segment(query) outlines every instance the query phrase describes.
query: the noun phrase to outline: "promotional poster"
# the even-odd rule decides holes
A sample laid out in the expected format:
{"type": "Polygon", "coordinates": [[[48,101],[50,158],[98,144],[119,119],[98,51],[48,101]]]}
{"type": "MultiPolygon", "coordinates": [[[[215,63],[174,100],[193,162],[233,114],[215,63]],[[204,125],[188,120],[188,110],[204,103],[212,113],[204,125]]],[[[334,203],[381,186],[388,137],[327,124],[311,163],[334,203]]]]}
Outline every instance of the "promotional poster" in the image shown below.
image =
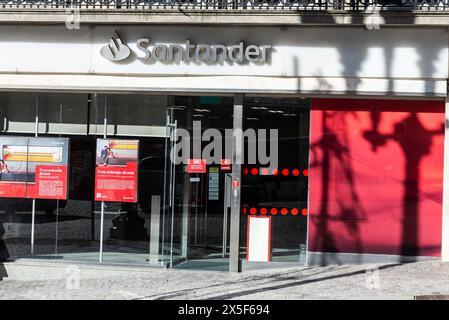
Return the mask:
{"type": "Polygon", "coordinates": [[[95,201],[124,202],[137,202],[137,177],[139,140],[97,139],[96,154],[95,194],[95,201]]]}
{"type": "Polygon", "coordinates": [[[206,173],[206,160],[204,159],[188,159],[187,164],[187,173],[206,173]]]}
{"type": "Polygon", "coordinates": [[[66,138],[36,138],[20,137],[0,136],[0,197],[26,198],[43,199],[58,199],[63,200],[67,199],[68,167],[68,152],[69,140],[66,138]]]}

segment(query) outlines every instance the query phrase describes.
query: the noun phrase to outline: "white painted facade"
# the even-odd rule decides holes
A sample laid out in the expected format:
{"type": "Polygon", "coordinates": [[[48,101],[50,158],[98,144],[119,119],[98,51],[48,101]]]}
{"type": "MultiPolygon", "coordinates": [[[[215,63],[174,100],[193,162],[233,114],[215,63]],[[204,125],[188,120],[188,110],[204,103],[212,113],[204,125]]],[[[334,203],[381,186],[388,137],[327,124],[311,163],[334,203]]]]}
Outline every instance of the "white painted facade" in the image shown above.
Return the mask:
{"type": "Polygon", "coordinates": [[[78,30],[68,30],[63,26],[22,26],[2,25],[0,29],[0,89],[5,90],[37,89],[42,90],[68,90],[182,92],[275,93],[283,94],[294,93],[315,95],[324,94],[355,94],[423,97],[445,97],[448,74],[448,34],[446,29],[388,28],[377,30],[369,30],[361,28],[238,27],[188,26],[85,26],[78,30]],[[216,45],[221,44],[231,46],[243,41],[247,45],[271,45],[267,63],[184,63],[143,62],[144,53],[136,47],[139,38],[150,38],[150,44],[177,44],[184,46],[187,40],[194,44],[216,45]],[[118,62],[111,62],[100,55],[101,48],[109,42],[117,30],[132,52],[128,59],[118,62]]]}
{"type": "MultiPolygon", "coordinates": [[[[345,27],[340,28],[252,26],[169,26],[155,25],[139,26],[85,25],[79,30],[68,30],[62,25],[47,26],[37,25],[0,25],[0,91],[20,90],[114,92],[169,92],[281,94],[328,95],[332,94],[350,96],[361,95],[391,98],[445,98],[447,94],[449,47],[448,29],[444,28],[382,28],[378,30],[368,30],[362,27],[353,28],[345,27]],[[185,45],[186,39],[196,44],[219,45],[234,45],[242,41],[247,45],[272,45],[267,63],[249,63],[239,64],[226,62],[217,64],[193,63],[150,63],[142,61],[143,53],[137,49],[137,40],[144,37],[149,38],[152,44],[174,44],[185,45]],[[116,30],[132,52],[126,61],[112,62],[101,56],[100,51],[115,34],[116,30]]],[[[449,261],[449,217],[448,213],[449,189],[444,187],[442,260],[449,261]]],[[[445,187],[449,182],[448,160],[445,160],[445,187]]],[[[446,149],[449,144],[446,137],[446,149]]]]}

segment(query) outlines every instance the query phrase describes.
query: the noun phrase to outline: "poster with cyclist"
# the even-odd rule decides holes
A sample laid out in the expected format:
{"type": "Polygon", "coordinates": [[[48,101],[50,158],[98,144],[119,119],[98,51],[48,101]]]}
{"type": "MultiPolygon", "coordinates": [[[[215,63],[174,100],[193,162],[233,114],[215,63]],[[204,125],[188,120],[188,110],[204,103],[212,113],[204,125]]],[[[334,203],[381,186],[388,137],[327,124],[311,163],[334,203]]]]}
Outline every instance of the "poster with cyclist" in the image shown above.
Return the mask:
{"type": "Polygon", "coordinates": [[[95,192],[95,201],[118,202],[137,202],[137,187],[138,165],[138,158],[139,140],[107,139],[97,139],[96,150],[95,192]]]}

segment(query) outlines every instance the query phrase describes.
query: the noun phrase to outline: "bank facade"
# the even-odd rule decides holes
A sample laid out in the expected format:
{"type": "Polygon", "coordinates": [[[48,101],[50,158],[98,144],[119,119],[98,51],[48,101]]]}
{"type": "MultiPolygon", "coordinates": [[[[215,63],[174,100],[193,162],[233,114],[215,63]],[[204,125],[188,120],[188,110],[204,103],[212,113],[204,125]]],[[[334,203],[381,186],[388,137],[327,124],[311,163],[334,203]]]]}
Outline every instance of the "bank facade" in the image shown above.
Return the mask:
{"type": "MultiPolygon", "coordinates": [[[[60,18],[48,17],[48,21],[4,22],[0,25],[0,116],[2,169],[0,184],[0,252],[3,260],[30,259],[238,271],[255,265],[359,263],[447,259],[449,235],[445,194],[445,145],[449,34],[444,24],[420,26],[409,22],[370,28],[364,23],[341,25],[310,23],[251,23],[195,22],[163,23],[164,13],[152,21],[119,22],[81,21],[79,28],[69,28],[60,18]],[[29,163],[22,169],[13,161],[22,161],[18,146],[12,145],[20,138],[68,141],[66,195],[60,199],[25,196],[9,193],[19,177],[14,168],[29,177],[29,163]],[[123,150],[130,150],[129,141],[137,141],[135,201],[99,201],[97,169],[109,161],[99,164],[103,157],[98,139],[111,141],[116,147],[110,161],[114,165],[123,150]],[[231,137],[231,149],[216,156],[222,162],[202,161],[211,138],[199,142],[200,153],[195,155],[195,135],[191,135],[188,154],[182,163],[174,163],[170,155],[180,153],[178,141],[170,138],[181,131],[202,134],[210,128],[226,137],[225,130],[252,130],[256,134],[241,140],[231,137]],[[275,167],[260,160],[248,162],[250,144],[271,146],[277,144],[275,167]],[[195,159],[201,162],[196,171],[190,165],[195,159]],[[267,252],[266,258],[255,252],[267,252]],[[276,128],[276,138],[269,132],[276,128]]],[[[132,15],[132,8],[112,8],[112,12],[132,15]]],[[[32,162],[31,147],[27,146],[27,163],[32,162]]],[[[104,188],[114,184],[109,179],[104,188]]]]}

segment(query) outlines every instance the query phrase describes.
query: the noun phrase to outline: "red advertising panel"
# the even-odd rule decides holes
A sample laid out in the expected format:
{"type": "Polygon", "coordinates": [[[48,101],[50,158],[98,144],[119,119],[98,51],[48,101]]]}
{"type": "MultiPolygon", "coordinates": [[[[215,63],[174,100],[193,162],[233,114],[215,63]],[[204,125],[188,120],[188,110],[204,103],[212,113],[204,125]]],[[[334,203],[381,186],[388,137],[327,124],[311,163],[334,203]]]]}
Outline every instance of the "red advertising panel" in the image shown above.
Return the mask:
{"type": "Polygon", "coordinates": [[[122,202],[137,202],[137,187],[138,165],[138,153],[139,141],[135,140],[97,139],[96,160],[95,191],[95,201],[122,202]]]}
{"type": "Polygon", "coordinates": [[[67,166],[36,166],[35,177],[36,180],[34,184],[29,183],[27,187],[27,194],[28,198],[51,199],[66,199],[67,191],[67,166]]]}
{"type": "Polygon", "coordinates": [[[42,138],[10,137],[0,136],[1,157],[0,162],[0,197],[30,198],[39,199],[67,199],[67,192],[68,172],[67,168],[68,158],[68,148],[69,140],[65,138],[42,138]]]}
{"type": "Polygon", "coordinates": [[[229,159],[222,159],[220,160],[221,170],[224,171],[230,171],[231,169],[231,160],[229,159]]]}
{"type": "Polygon", "coordinates": [[[313,99],[311,113],[310,160],[309,223],[308,250],[318,252],[378,254],[386,254],[400,256],[441,256],[441,239],[444,151],[445,104],[441,101],[338,99],[313,99]]]}
{"type": "Polygon", "coordinates": [[[188,159],[187,168],[187,173],[206,173],[206,160],[204,159],[188,159]]]}

